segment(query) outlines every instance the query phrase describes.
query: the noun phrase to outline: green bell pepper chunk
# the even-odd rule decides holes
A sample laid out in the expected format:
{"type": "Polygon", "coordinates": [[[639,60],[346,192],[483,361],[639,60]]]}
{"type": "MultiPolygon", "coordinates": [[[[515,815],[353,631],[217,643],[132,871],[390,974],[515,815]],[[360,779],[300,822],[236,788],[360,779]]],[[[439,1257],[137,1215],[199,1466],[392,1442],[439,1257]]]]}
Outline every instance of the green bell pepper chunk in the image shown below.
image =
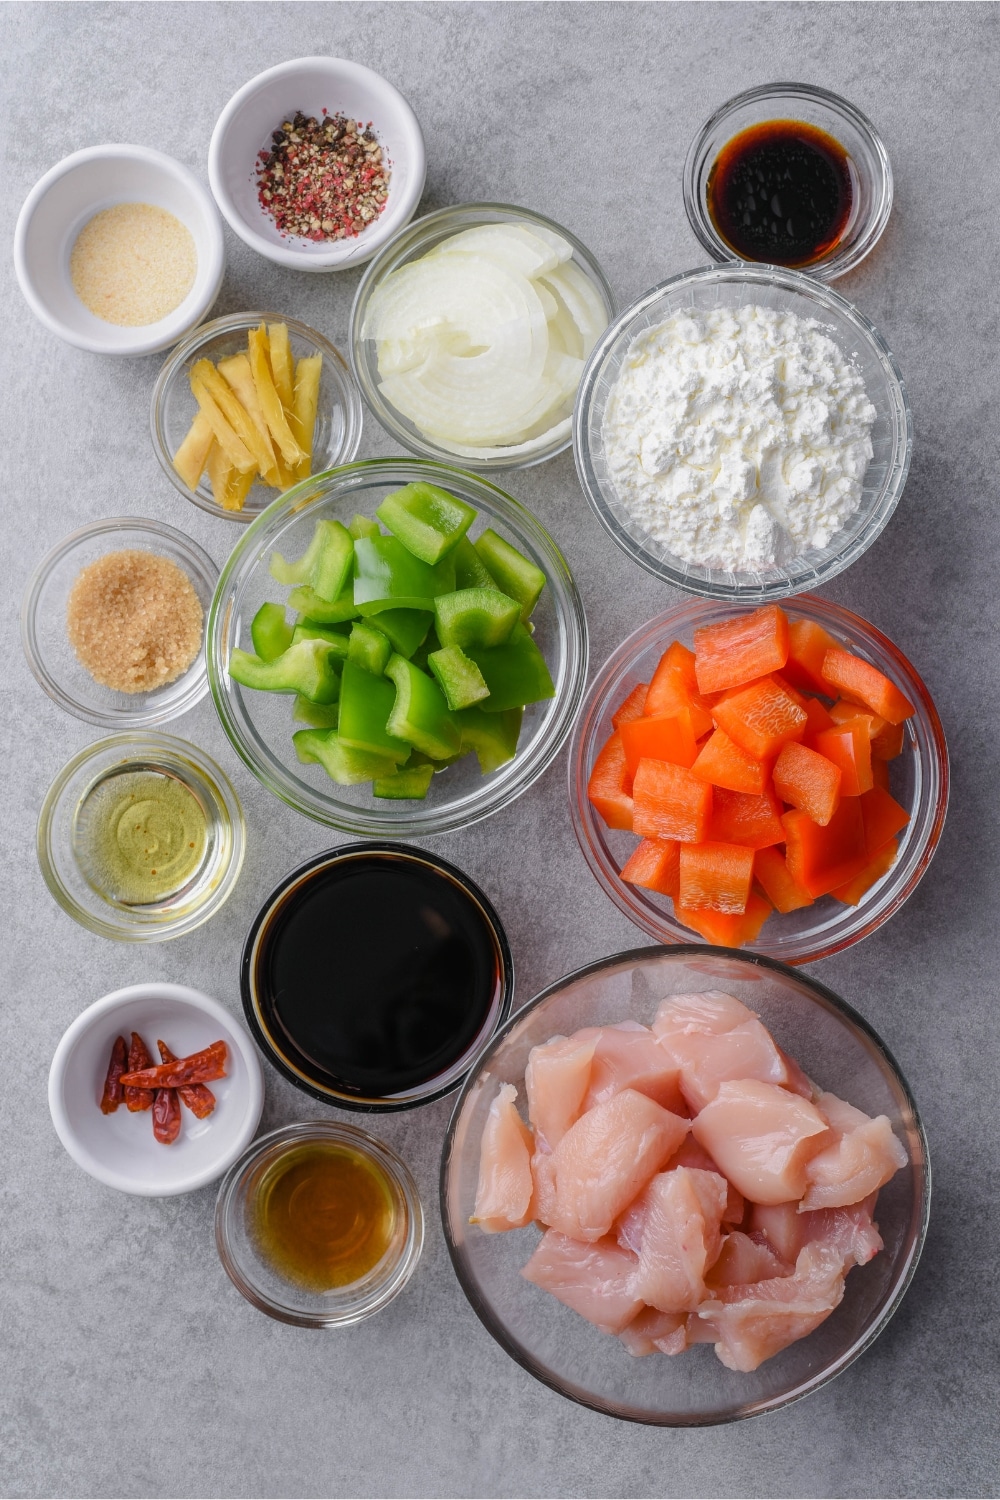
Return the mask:
{"type": "Polygon", "coordinates": [[[430,565],[438,563],[465,535],[477,514],[473,508],[445,490],[426,482],[413,482],[386,496],[375,512],[392,534],[417,558],[430,565]]]}
{"type": "Polygon", "coordinates": [[[318,639],[323,641],[331,647],[333,655],[342,662],[348,656],[348,634],[333,627],[322,625],[315,621],[306,618],[298,621],[292,632],[292,644],[297,644],[302,640],[318,639]]]}
{"type": "Polygon", "coordinates": [[[395,762],[406,761],[411,751],[411,745],[388,725],[396,697],[392,683],[381,677],[377,677],[348,658],[344,665],[341,683],[338,737],[347,746],[379,755],[388,756],[395,762]]]}
{"type": "Polygon", "coordinates": [[[339,719],[339,705],[336,701],[329,705],[315,704],[298,694],[295,700],[292,717],[294,721],[316,728],[329,729],[336,729],[339,719]]]}
{"type": "Polygon", "coordinates": [[[337,698],[340,687],[334,658],[329,645],[321,640],[307,640],[291,646],[280,657],[269,663],[237,648],[231,652],[228,670],[231,678],[243,686],[258,690],[297,693],[315,703],[331,703],[337,698]]]}
{"type": "Polygon", "coordinates": [[[353,625],[348,645],[348,659],[375,675],[381,677],[394,650],[388,637],[379,629],[365,621],[358,621],[353,625]]]}
{"type": "Polygon", "coordinates": [[[258,610],[251,623],[251,638],[255,654],[265,662],[272,662],[285,652],[293,642],[294,636],[293,627],[287,623],[284,606],[276,603],[265,602],[258,610]]]}
{"type": "Polygon", "coordinates": [[[375,797],[391,799],[422,799],[426,797],[434,774],[433,764],[427,763],[415,766],[407,766],[393,774],[374,778],[372,790],[375,797]]]}
{"type": "Polygon", "coordinates": [[[454,561],[456,572],[456,589],[461,590],[469,588],[497,588],[497,583],[484,564],[469,537],[465,536],[458,542],[451,555],[454,561]]]}
{"type": "Polygon", "coordinates": [[[407,609],[382,610],[377,614],[378,627],[390,640],[395,650],[401,655],[409,659],[426,638],[433,622],[433,615],[427,612],[407,609]]]}
{"type": "Polygon", "coordinates": [[[414,557],[397,538],[388,535],[358,539],[355,546],[353,597],[358,613],[367,616],[386,610],[403,608],[432,611],[437,595],[454,591],[454,568],[447,559],[433,567],[414,557]]]}
{"type": "Polygon", "coordinates": [[[295,562],[289,563],[277,553],[273,554],[270,563],[271,575],[280,583],[288,585],[308,585],[325,601],[335,601],[349,578],[353,556],[354,540],[346,528],[338,520],[321,520],[316,523],[313,538],[305,554],[295,562]]]}
{"type": "Polygon", "coordinates": [[[365,517],[359,514],[355,514],[348,526],[348,530],[355,541],[365,537],[381,535],[381,529],[377,521],[365,517]]]}
{"type": "Polygon", "coordinates": [[[486,682],[490,695],[483,703],[484,712],[495,713],[554,697],[555,689],[544,658],[524,625],[518,623],[507,643],[494,647],[469,646],[465,652],[476,663],[486,682]]]}
{"type": "Polygon", "coordinates": [[[316,763],[321,765],[333,781],[343,785],[361,784],[374,778],[392,777],[396,770],[396,762],[390,757],[347,746],[333,730],[311,729],[296,732],[293,737],[298,758],[304,763],[316,763]]]}
{"type": "Polygon", "coordinates": [[[442,646],[458,646],[464,648],[470,645],[495,646],[508,641],[520,616],[520,603],[494,589],[467,589],[440,596],[435,601],[435,623],[437,634],[442,646]]]}
{"type": "Polygon", "coordinates": [[[386,667],[386,676],[396,687],[395,701],[387,725],[389,732],[404,740],[433,759],[445,759],[458,753],[460,746],[459,732],[449,713],[446,701],[434,680],[400,655],[395,653],[386,667]]]}
{"type": "Polygon", "coordinates": [[[429,654],[428,665],[444,694],[449,710],[461,710],[489,696],[489,690],[477,665],[457,646],[447,646],[429,654]]]}
{"type": "Polygon", "coordinates": [[[491,529],[486,529],[474,543],[475,550],[483,564],[492,575],[498,588],[506,595],[518,601],[521,607],[521,621],[526,622],[530,616],[546,582],[544,573],[491,529]]]}
{"type": "Polygon", "coordinates": [[[353,586],[350,579],[337,599],[331,602],[321,599],[311,587],[303,586],[294,589],[288,600],[289,606],[303,616],[319,624],[328,625],[345,622],[359,617],[360,612],[354,603],[353,586]]]}
{"type": "Polygon", "coordinates": [[[523,708],[512,708],[499,713],[485,713],[480,706],[472,706],[453,714],[460,731],[462,752],[475,751],[483,775],[489,774],[515,757],[523,716],[523,708]]]}
{"type": "Polygon", "coordinates": [[[270,575],[279,583],[288,586],[300,584],[309,584],[314,566],[321,556],[326,541],[322,530],[323,522],[317,522],[310,542],[304,554],[295,561],[287,561],[279,552],[272,553],[269,562],[270,575]]]}

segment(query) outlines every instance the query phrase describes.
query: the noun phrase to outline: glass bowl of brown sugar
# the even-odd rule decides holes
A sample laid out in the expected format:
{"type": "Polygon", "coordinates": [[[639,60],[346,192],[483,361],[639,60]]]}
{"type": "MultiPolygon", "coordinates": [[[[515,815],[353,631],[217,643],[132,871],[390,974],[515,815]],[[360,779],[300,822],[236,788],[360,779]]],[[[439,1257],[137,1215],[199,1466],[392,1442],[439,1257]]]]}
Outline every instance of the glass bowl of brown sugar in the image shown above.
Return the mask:
{"type": "Polygon", "coordinates": [[[52,700],[77,717],[108,729],[151,727],[188,711],[207,691],[203,630],[219,572],[209,556],[192,540],[170,526],[138,517],[118,517],[95,522],[70,534],[43,558],[27,584],[21,611],[22,642],[29,667],[52,700]]]}

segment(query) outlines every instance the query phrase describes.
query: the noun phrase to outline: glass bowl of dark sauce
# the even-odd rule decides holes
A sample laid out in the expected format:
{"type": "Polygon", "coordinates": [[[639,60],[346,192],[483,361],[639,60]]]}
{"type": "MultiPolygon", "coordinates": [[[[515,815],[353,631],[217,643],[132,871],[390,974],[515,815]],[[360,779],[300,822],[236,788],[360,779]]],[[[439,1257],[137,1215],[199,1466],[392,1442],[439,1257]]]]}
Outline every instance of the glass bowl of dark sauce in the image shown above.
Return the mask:
{"type": "Polygon", "coordinates": [[[442,1097],[460,1084],[473,1060],[509,1013],[513,991],[513,964],[507,939],[497,914],[485,894],[457,868],[426,852],[388,843],[346,845],[317,856],[288,875],[267,898],[245,939],[241,969],[242,999],[249,1026],[266,1057],[292,1084],[325,1103],[362,1112],[403,1110],[442,1097]]]}
{"type": "Polygon", "coordinates": [[[883,231],[892,207],[893,179],[887,151],[873,124],[855,106],[831,92],[805,84],[777,83],[750,90],[728,101],[709,118],[692,143],[684,168],[684,203],[693,231],[714,260],[754,262],[802,270],[822,281],[833,281],[853,268],[870,253],[883,231]]]}

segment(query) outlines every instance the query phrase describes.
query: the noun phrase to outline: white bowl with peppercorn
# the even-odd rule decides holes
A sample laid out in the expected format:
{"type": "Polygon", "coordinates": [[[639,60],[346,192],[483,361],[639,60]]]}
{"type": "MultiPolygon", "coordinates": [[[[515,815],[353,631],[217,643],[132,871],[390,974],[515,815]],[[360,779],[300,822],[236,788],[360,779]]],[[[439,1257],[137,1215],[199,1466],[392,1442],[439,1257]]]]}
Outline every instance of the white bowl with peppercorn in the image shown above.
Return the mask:
{"type": "Polygon", "coordinates": [[[426,170],[423,137],[413,110],[394,86],[367,67],[339,58],[311,57],[284,62],[249,81],[229,100],[214,129],[209,150],[209,179],[217,204],[231,227],[247,245],[270,260],[298,270],[327,272],[366,262],[414,216],[423,188],[426,170]]]}

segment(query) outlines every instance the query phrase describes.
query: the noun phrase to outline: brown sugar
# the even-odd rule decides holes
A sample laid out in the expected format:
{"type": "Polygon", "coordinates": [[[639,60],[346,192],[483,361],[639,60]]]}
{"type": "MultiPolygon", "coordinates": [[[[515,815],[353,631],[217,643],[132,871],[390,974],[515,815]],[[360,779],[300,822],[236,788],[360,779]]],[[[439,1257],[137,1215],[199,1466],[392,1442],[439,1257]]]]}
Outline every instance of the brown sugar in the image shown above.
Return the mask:
{"type": "Polygon", "coordinates": [[[67,602],[67,628],[69,640],[81,665],[102,685],[123,693],[147,692],[176,680],[192,663],[200,650],[203,628],[203,609],[189,577],[172,561],[162,556],[136,549],[109,553],[83,568],[74,583],[67,602]]]}

